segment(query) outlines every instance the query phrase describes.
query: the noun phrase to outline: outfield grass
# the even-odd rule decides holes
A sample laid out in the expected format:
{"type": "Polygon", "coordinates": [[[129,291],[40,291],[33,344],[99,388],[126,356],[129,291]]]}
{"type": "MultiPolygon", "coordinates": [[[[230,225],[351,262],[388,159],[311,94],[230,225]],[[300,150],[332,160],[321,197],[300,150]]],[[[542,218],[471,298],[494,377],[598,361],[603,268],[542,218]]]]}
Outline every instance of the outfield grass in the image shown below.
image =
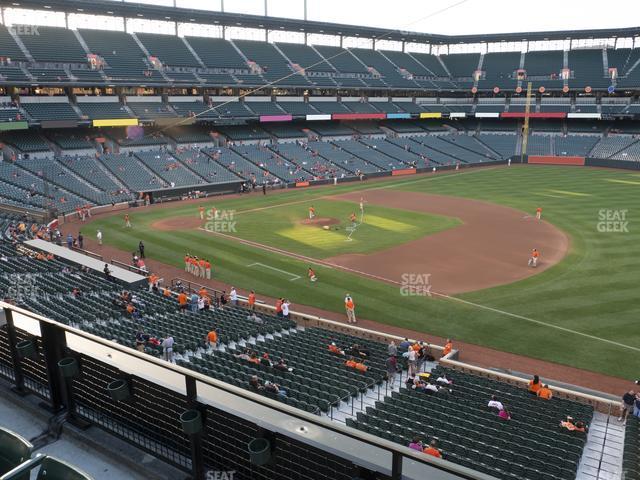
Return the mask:
{"type": "MultiPolygon", "coordinates": [[[[275,270],[248,268],[249,264],[260,263],[304,277],[307,265],[296,260],[253,248],[194,230],[167,233],[148,228],[154,221],[170,216],[194,215],[193,205],[140,213],[133,211],[134,229],[124,231],[121,216],[96,220],[90,228],[102,228],[107,243],[126,251],[134,251],[139,240],[144,240],[148,256],[180,268],[185,251],[213,259],[215,278],[271,296],[288,296],[295,303],[311,305],[342,313],[343,294],[348,291],[355,297],[359,315],[379,322],[457,339],[529,356],[630,379],[638,378],[639,367],[640,329],[637,325],[640,312],[640,297],[637,292],[640,275],[640,176],[629,172],[571,167],[532,166],[473,170],[458,174],[408,179],[376,184],[356,183],[342,186],[286,192],[278,195],[256,196],[210,201],[218,208],[244,210],[285,203],[302,202],[279,209],[308,211],[307,199],[318,207],[320,196],[380,187],[459,196],[485,200],[533,213],[537,206],[543,206],[543,217],[568,233],[571,238],[571,251],[562,263],[531,278],[512,284],[462,295],[460,299],[526,317],[542,324],[451,300],[419,297],[401,297],[397,287],[322,267],[315,268],[321,281],[313,285],[303,280],[290,282],[291,277],[275,270]],[[601,209],[627,210],[628,233],[598,232],[601,209]],[[634,348],[602,342],[601,338],[634,348]],[[591,337],[578,335],[568,330],[582,333],[591,337]]],[[[256,240],[264,240],[269,233],[256,218],[256,240]]]]}

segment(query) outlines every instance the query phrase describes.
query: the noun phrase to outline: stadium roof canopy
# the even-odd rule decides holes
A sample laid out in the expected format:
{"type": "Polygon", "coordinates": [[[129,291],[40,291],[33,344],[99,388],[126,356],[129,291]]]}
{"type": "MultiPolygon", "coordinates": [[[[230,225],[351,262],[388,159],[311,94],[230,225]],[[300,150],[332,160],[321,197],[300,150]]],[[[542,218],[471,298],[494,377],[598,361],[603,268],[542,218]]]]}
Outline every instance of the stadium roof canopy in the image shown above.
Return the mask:
{"type": "Polygon", "coordinates": [[[8,8],[19,8],[99,15],[188,23],[208,24],[220,26],[254,28],[353,37],[370,38],[440,45],[467,43],[535,41],[601,38],[624,38],[640,36],[640,27],[613,29],[599,29],[564,31],[524,32],[493,34],[456,35],[454,36],[323,22],[203,10],[107,0],[0,0],[0,6],[8,8]]]}

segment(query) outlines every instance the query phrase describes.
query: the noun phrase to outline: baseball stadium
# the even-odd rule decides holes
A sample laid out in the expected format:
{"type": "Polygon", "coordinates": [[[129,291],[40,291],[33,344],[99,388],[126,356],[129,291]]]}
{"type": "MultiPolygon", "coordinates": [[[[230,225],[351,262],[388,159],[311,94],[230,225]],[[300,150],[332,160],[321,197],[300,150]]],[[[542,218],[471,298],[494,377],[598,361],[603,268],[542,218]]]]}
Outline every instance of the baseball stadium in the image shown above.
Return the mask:
{"type": "Polygon", "coordinates": [[[382,2],[299,0],[214,1],[0,0],[0,480],[159,479],[224,480],[640,480],[640,27],[624,25],[640,12],[634,1],[611,16],[567,6],[574,19],[527,17],[503,1],[382,2]]]}

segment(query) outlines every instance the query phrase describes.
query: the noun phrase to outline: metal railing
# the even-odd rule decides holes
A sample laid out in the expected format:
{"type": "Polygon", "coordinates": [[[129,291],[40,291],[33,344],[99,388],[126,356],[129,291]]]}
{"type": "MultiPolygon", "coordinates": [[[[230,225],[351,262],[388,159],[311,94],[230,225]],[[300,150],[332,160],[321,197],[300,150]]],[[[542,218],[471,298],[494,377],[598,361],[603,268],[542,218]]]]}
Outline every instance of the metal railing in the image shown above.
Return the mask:
{"type": "MultiPolygon", "coordinates": [[[[64,407],[64,385],[57,371],[57,363],[63,355],[83,354],[102,362],[107,361],[124,372],[137,368],[145,368],[150,372],[165,372],[152,377],[161,387],[183,395],[185,391],[188,401],[196,408],[206,405],[224,409],[223,400],[226,396],[231,396],[233,409],[247,401],[254,405],[251,410],[260,407],[267,413],[251,420],[262,428],[303,442],[307,441],[315,446],[358,464],[359,457],[348,454],[335,453],[338,440],[342,439],[367,451],[377,448],[380,453],[376,458],[385,459],[384,452],[390,456],[390,464],[380,467],[391,472],[392,480],[400,480],[403,475],[403,459],[427,469],[421,478],[428,478],[428,470],[439,471],[441,475],[472,480],[495,480],[494,477],[414,451],[404,446],[346,426],[290,406],[244,389],[167,362],[80,330],[0,301],[0,308],[4,309],[8,329],[15,329],[14,318],[19,319],[21,328],[29,325],[40,330],[49,375],[50,401],[52,408],[58,410],[64,407]],[[76,345],[74,351],[66,345],[70,340],[76,345]],[[170,384],[169,378],[181,380],[176,384],[170,384]],[[305,433],[313,429],[313,435],[305,438],[305,433]],[[77,351],[81,344],[83,351],[77,351]]],[[[15,382],[17,391],[24,388],[19,358],[13,343],[15,382]]],[[[199,479],[204,479],[203,460],[195,455],[193,459],[193,477],[199,479]]],[[[192,442],[203,441],[198,437],[191,437],[192,442]]],[[[246,412],[246,419],[250,419],[251,412],[246,412]]]]}

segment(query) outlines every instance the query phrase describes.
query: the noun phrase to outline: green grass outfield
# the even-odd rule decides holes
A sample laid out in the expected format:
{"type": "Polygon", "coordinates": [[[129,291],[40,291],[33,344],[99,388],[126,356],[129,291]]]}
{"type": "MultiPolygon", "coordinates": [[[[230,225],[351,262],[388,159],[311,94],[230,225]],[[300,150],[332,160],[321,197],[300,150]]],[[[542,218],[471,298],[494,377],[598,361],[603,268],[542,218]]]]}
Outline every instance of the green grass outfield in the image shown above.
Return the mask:
{"type": "MultiPolygon", "coordinates": [[[[395,180],[377,183],[355,183],[332,187],[284,192],[277,195],[252,195],[235,199],[213,199],[204,205],[237,211],[237,219],[242,218],[242,211],[288,203],[272,210],[306,212],[310,201],[319,208],[325,195],[372,188],[388,188],[458,196],[485,200],[533,213],[537,206],[543,206],[543,216],[571,236],[571,251],[561,263],[531,278],[512,284],[462,295],[457,300],[420,297],[401,297],[398,287],[323,267],[315,267],[320,279],[315,285],[305,281],[306,263],[240,244],[234,241],[195,230],[163,232],[149,228],[153,222],[166,217],[196,215],[193,205],[152,211],[132,210],[133,230],[124,230],[122,215],[96,220],[84,232],[102,228],[105,243],[126,251],[134,251],[140,239],[145,241],[147,256],[182,268],[182,256],[186,252],[210,258],[214,264],[214,276],[220,280],[270,296],[286,296],[295,302],[343,313],[343,296],[347,291],[354,295],[359,315],[379,322],[487,346],[502,350],[630,379],[637,379],[640,369],[640,175],[623,171],[553,166],[515,166],[511,168],[469,170],[454,174],[395,180]],[[604,210],[627,211],[628,233],[597,230],[604,210]],[[247,267],[255,262],[304,277],[296,282],[287,274],[259,266],[247,267]],[[496,310],[477,307],[476,303],[496,310]]],[[[272,234],[265,228],[255,234],[258,241],[272,234]]],[[[290,245],[278,244],[283,248],[293,250],[290,245]]]]}

